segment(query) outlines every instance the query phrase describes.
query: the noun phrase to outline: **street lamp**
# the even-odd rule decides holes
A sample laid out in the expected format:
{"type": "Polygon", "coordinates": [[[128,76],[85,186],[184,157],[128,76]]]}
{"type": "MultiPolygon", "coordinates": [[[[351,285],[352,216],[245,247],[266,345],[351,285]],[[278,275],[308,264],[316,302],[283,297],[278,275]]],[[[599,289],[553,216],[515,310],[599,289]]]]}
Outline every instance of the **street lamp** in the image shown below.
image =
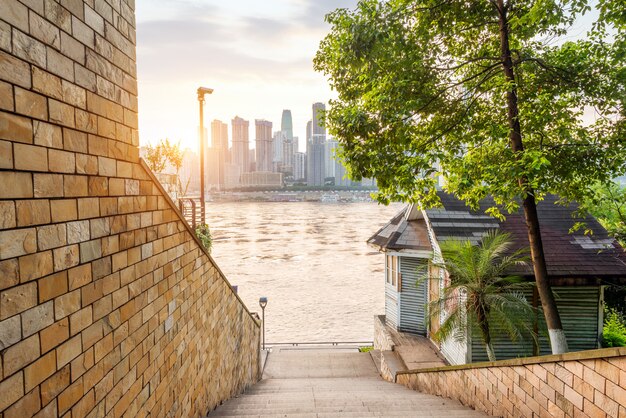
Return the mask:
{"type": "Polygon", "coordinates": [[[200,192],[201,214],[201,223],[206,225],[205,212],[205,159],[204,152],[205,148],[204,127],[204,116],[203,112],[204,98],[206,94],[213,94],[213,89],[204,87],[200,87],[197,91],[199,106],[200,130],[200,192]]]}
{"type": "Polygon", "coordinates": [[[264,351],[265,349],[265,318],[264,311],[265,313],[265,308],[267,305],[268,301],[267,297],[261,297],[259,300],[259,304],[262,310],[262,338],[263,343],[262,345],[264,351]]]}

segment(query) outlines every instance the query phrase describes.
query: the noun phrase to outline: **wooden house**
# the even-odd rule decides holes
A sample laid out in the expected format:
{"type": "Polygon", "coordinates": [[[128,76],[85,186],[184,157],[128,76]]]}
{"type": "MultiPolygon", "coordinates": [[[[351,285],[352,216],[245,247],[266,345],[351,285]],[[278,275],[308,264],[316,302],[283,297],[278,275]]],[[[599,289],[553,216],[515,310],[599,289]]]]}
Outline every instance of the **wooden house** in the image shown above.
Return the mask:
{"type": "MultiPolygon", "coordinates": [[[[418,282],[418,269],[427,266],[432,255],[438,253],[439,243],[449,239],[469,240],[476,245],[489,230],[497,229],[511,234],[515,247],[528,247],[526,224],[522,212],[508,215],[503,222],[484,214],[485,209],[493,204],[488,200],[481,202],[481,209],[475,212],[451,195],[439,191],[442,207],[430,210],[422,210],[410,204],[368,240],[368,244],[380,250],[385,255],[385,323],[399,331],[429,336],[445,318],[434,318],[427,322],[427,303],[436,300],[447,279],[446,272],[430,267],[429,272],[432,280],[418,282]]],[[[603,289],[608,284],[626,284],[626,254],[616,241],[612,239],[594,218],[576,219],[572,215],[576,207],[557,205],[555,196],[549,196],[537,205],[549,276],[570,349],[574,351],[598,348],[603,325],[603,289]],[[571,227],[578,221],[583,221],[594,231],[593,235],[585,235],[583,230],[570,234],[571,227]]],[[[451,364],[462,364],[488,360],[480,338],[470,336],[464,341],[450,339],[438,345],[441,352],[451,364]]],[[[549,340],[546,335],[540,333],[539,346],[534,345],[531,338],[512,343],[504,334],[496,336],[494,346],[497,358],[504,359],[531,355],[538,351],[542,354],[550,354],[549,340]]],[[[530,288],[526,293],[527,301],[538,308],[537,328],[542,329],[541,305],[536,290],[530,288]]],[[[515,273],[534,281],[531,266],[515,273]]]]}

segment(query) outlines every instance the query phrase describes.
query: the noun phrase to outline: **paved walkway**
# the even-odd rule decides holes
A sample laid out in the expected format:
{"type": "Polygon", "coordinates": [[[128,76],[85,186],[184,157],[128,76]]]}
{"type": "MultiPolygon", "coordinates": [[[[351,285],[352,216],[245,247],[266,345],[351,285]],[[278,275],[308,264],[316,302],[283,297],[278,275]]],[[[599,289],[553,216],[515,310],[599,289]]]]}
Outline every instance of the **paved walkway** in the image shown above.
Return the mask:
{"type": "Polygon", "coordinates": [[[349,352],[338,350],[311,350],[281,349],[273,351],[269,356],[264,373],[264,379],[238,398],[232,399],[211,413],[208,417],[292,417],[296,418],[353,417],[485,417],[485,415],[465,407],[458,402],[416,392],[399,385],[386,382],[380,378],[369,353],[349,352]]]}

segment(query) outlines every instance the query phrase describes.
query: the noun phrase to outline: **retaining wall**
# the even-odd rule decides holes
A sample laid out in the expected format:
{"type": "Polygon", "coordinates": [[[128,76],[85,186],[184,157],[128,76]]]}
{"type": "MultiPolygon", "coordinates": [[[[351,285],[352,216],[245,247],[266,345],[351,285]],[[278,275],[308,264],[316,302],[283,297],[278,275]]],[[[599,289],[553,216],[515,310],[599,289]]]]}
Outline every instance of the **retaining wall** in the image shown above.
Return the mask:
{"type": "Polygon", "coordinates": [[[203,250],[164,191],[141,163],[138,151],[134,0],[0,0],[0,417],[119,417],[123,416],[182,417],[200,416],[257,380],[259,367],[259,323],[247,310],[208,254],[203,250]]]}
{"type": "Polygon", "coordinates": [[[615,348],[554,355],[460,366],[453,366],[397,373],[397,382],[417,391],[458,400],[468,406],[494,416],[509,417],[587,417],[598,418],[609,417],[626,418],[626,348],[615,348]]]}

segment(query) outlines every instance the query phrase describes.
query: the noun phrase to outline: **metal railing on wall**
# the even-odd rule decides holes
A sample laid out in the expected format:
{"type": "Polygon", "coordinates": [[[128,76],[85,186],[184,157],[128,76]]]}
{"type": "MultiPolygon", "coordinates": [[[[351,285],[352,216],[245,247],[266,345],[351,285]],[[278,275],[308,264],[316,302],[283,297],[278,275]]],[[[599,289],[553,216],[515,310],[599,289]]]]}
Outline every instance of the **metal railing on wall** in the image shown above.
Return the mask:
{"type": "Polygon", "coordinates": [[[178,201],[179,208],[181,213],[190,226],[191,226],[194,231],[200,223],[201,219],[201,206],[197,198],[179,198],[178,201]]]}

